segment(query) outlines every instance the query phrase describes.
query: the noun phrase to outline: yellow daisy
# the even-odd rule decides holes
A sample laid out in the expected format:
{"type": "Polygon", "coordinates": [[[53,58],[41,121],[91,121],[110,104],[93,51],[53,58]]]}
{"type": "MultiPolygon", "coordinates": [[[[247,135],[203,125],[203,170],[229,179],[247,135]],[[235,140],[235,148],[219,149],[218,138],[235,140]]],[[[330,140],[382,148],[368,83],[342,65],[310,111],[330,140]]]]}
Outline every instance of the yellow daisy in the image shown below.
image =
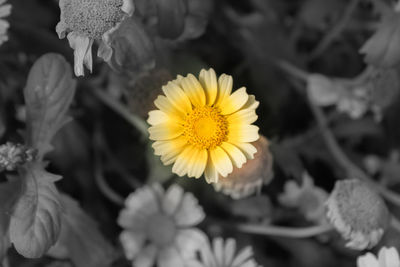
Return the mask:
{"type": "Polygon", "coordinates": [[[173,164],[172,171],[178,175],[199,178],[204,173],[207,183],[217,182],[219,175],[225,177],[233,171],[233,166],[240,168],[248,159],[252,159],[257,149],[249,142],[254,142],[259,138],[258,127],[251,124],[258,119],[255,111],[259,104],[253,95],[248,95],[244,87],[232,92],[233,80],[231,76],[223,74],[217,79],[214,69],[204,70],[200,72],[198,80],[194,75],[190,74],[185,77],[178,75],[176,79],[161,87],[165,95],[159,95],[154,103],[158,109],[149,112],[148,122],[151,126],[148,130],[150,135],[150,139],[155,141],[153,145],[156,155],[161,156],[161,161],[166,165],[173,164]]]}

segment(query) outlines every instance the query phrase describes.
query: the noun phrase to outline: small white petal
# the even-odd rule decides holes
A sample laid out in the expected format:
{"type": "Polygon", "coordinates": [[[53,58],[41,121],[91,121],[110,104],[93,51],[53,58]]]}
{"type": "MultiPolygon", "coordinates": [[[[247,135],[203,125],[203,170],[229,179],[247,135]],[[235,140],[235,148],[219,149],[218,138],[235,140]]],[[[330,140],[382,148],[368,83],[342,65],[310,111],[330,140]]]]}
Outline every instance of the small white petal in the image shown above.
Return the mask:
{"type": "Polygon", "coordinates": [[[357,262],[357,267],[380,267],[379,264],[378,260],[376,258],[372,253],[368,253],[363,256],[358,257],[357,262]]]}
{"type": "Polygon", "coordinates": [[[75,62],[74,66],[75,76],[84,76],[84,65],[88,68],[91,73],[92,71],[92,50],[93,40],[88,37],[80,35],[74,32],[70,32],[67,37],[71,48],[74,49],[74,62],[75,62]]]}
{"type": "Polygon", "coordinates": [[[132,260],[136,257],[138,253],[142,248],[144,244],[145,239],[145,235],[144,232],[123,231],[120,235],[120,241],[124,250],[127,259],[132,260]]]}
{"type": "Polygon", "coordinates": [[[139,253],[137,258],[133,261],[133,266],[147,267],[151,267],[154,265],[156,257],[157,249],[155,245],[148,245],[144,250],[139,253]]]}
{"type": "Polygon", "coordinates": [[[160,267],[184,267],[184,261],[180,253],[175,246],[170,246],[172,247],[167,247],[161,250],[159,253],[157,261],[157,266],[160,267]]]}
{"type": "Polygon", "coordinates": [[[400,266],[400,262],[399,255],[396,249],[396,248],[393,247],[389,248],[383,247],[379,252],[378,256],[380,265],[380,267],[398,267],[400,266]]]}
{"type": "Polygon", "coordinates": [[[198,200],[190,193],[185,193],[183,198],[182,200],[182,204],[178,211],[176,212],[174,217],[176,222],[178,226],[184,227],[197,225],[199,223],[206,217],[202,208],[198,203],[198,200]]]}
{"type": "Polygon", "coordinates": [[[181,203],[184,193],[183,188],[176,184],[172,184],[168,189],[164,198],[164,200],[162,204],[163,205],[163,209],[166,213],[166,214],[170,215],[174,214],[181,203]]]}

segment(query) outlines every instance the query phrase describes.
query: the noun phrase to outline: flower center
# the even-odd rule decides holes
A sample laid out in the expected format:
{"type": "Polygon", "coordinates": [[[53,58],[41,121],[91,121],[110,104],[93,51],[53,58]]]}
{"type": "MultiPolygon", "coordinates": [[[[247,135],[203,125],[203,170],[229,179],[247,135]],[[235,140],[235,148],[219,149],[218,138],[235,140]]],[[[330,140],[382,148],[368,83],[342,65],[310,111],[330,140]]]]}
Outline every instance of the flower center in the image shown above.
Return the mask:
{"type": "Polygon", "coordinates": [[[149,219],[147,228],[149,240],[156,245],[162,247],[170,244],[173,242],[176,235],[176,226],[172,218],[163,214],[155,214],[149,219]]]}
{"type": "Polygon", "coordinates": [[[65,20],[65,22],[69,29],[85,36],[96,39],[101,39],[102,35],[113,27],[122,20],[124,14],[122,10],[123,0],[62,0],[60,5],[62,13],[62,16],[65,20]]]}
{"type": "Polygon", "coordinates": [[[226,141],[228,132],[228,126],[226,118],[221,114],[218,108],[214,107],[205,106],[196,108],[190,113],[186,116],[184,124],[184,131],[183,135],[188,139],[188,143],[201,149],[208,149],[213,148],[219,145],[224,141],[226,141]]]}

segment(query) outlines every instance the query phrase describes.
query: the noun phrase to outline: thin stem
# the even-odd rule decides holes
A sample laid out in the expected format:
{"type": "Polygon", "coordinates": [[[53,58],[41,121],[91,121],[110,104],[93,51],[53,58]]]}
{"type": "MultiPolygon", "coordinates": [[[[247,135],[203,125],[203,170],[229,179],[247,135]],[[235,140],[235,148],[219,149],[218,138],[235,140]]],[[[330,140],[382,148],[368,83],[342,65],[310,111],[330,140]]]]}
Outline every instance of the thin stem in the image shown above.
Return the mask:
{"type": "Polygon", "coordinates": [[[311,61],[316,58],[324,52],[329,46],[342,32],[344,30],[350,19],[352,14],[356,8],[360,0],[352,0],[346,8],[341,18],[340,18],[338,23],[329,31],[327,33],[318,44],[314,50],[312,52],[310,56],[311,61]]]}
{"type": "Polygon", "coordinates": [[[136,115],[129,111],[126,107],[102,90],[100,90],[96,88],[92,89],[91,88],[91,92],[100,100],[106,105],[118,114],[138,130],[140,131],[144,140],[148,135],[148,125],[140,118],[136,115]]]}
{"type": "Polygon", "coordinates": [[[98,135],[98,144],[101,149],[103,153],[107,158],[110,164],[116,172],[118,172],[120,177],[129,185],[134,189],[135,189],[141,186],[141,184],[137,178],[132,174],[128,172],[124,166],[115,158],[115,156],[108,145],[104,137],[104,135],[99,132],[98,135]]]}
{"type": "Polygon", "coordinates": [[[124,206],[124,199],[109,186],[104,177],[103,172],[101,160],[99,150],[100,141],[99,138],[99,133],[95,133],[94,136],[93,141],[95,150],[94,153],[94,172],[95,180],[96,184],[103,195],[112,202],[120,206],[124,206]]]}
{"type": "Polygon", "coordinates": [[[278,61],[277,60],[276,64],[279,68],[293,76],[301,80],[306,81],[307,81],[309,74],[305,71],[304,71],[290,63],[286,61],[282,60],[278,61]]]}
{"type": "Polygon", "coordinates": [[[263,235],[272,236],[276,236],[294,238],[307,238],[322,234],[333,230],[333,227],[330,225],[321,225],[309,227],[301,228],[283,227],[279,226],[263,225],[241,224],[237,225],[237,227],[240,230],[247,233],[263,235]]]}
{"type": "MultiPolygon", "coordinates": [[[[308,98],[308,102],[312,112],[316,120],[322,136],[328,148],[335,159],[339,164],[347,173],[348,177],[360,179],[368,183],[372,186],[377,189],[384,198],[392,203],[397,206],[400,206],[400,195],[375,182],[360,168],[350,160],[340,147],[336,139],[330,130],[327,124],[327,120],[324,114],[320,108],[314,104],[312,100],[308,98]]],[[[280,62],[278,66],[285,70],[290,74],[303,80],[309,75],[305,71],[301,70],[287,62],[280,62]]],[[[361,74],[357,79],[363,79],[364,75],[365,74],[361,74]]],[[[367,69],[366,72],[372,71],[371,69],[367,69]]],[[[298,86],[295,82],[294,84],[298,86]]]]}

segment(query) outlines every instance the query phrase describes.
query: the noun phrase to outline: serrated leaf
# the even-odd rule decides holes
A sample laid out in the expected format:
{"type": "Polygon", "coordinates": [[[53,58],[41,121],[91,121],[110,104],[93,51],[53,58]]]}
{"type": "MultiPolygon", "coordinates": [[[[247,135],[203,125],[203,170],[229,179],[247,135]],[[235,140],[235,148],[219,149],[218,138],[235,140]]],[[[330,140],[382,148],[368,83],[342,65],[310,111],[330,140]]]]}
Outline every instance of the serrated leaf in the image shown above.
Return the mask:
{"type": "Polygon", "coordinates": [[[26,105],[27,119],[27,145],[37,149],[38,151],[38,158],[40,159],[48,152],[52,149],[51,140],[57,132],[69,119],[66,115],[75,93],[76,82],[73,78],[71,67],[61,55],[53,54],[46,54],[37,60],[30,71],[24,93],[26,105]]]}
{"type": "Polygon", "coordinates": [[[4,256],[11,244],[9,236],[9,231],[8,233],[10,222],[11,216],[15,203],[17,199],[20,194],[20,189],[21,185],[19,179],[14,179],[7,182],[0,184],[0,264],[2,261],[4,256]]]}
{"type": "Polygon", "coordinates": [[[400,62],[400,50],[398,46],[400,42],[400,13],[394,13],[386,16],[382,22],[378,29],[375,33],[363,46],[360,51],[360,52],[365,54],[365,61],[368,63],[379,67],[388,68],[397,66],[400,62]]]}
{"type": "Polygon", "coordinates": [[[17,202],[11,219],[10,228],[10,238],[16,250],[22,255],[28,258],[37,258],[42,256],[50,247],[56,243],[61,229],[61,206],[58,191],[53,183],[62,177],[46,172],[41,163],[32,163],[27,165],[20,170],[20,176],[23,182],[22,195],[17,202]]]}
{"type": "Polygon", "coordinates": [[[62,255],[70,258],[76,267],[106,267],[110,265],[114,258],[114,252],[113,248],[104,238],[98,229],[95,221],[91,218],[80,208],[78,203],[73,199],[66,195],[62,194],[61,197],[64,210],[62,218],[62,228],[60,237],[55,246],[50,249],[49,255],[56,256],[62,255]]]}

